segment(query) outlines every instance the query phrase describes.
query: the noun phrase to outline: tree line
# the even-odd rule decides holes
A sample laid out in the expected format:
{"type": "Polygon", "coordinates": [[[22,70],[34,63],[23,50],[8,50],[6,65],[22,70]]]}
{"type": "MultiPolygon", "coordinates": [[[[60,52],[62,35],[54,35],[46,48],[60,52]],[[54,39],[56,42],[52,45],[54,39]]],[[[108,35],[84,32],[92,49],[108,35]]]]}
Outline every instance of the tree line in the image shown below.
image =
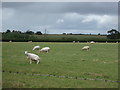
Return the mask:
{"type": "Polygon", "coordinates": [[[15,30],[11,31],[8,29],[9,30],[5,30],[7,31],[2,33],[2,34],[13,33],[26,34],[33,35],[34,34],[38,35],[42,35],[42,32],[40,31],[35,32],[37,33],[32,32],[34,31],[28,30],[25,32],[15,30]]]}
{"type": "MultiPolygon", "coordinates": [[[[54,39],[50,39],[49,36],[49,34],[44,33],[44,34],[40,31],[34,32],[30,30],[28,30],[25,32],[14,30],[10,31],[9,29],[4,32],[2,32],[2,41],[11,41],[9,40],[16,41],[32,41],[30,40],[35,41],[55,41],[59,40],[55,38],[54,39]],[[39,35],[41,36],[36,36],[39,35]]],[[[110,29],[112,30],[107,31],[108,35],[106,35],[106,39],[99,39],[98,41],[112,40],[115,41],[113,40],[117,41],[115,40],[119,41],[120,39],[120,32],[115,29],[110,29]]],[[[62,34],[66,36],[63,38],[69,38],[65,40],[68,41],[66,40],[70,41],[73,39],[75,38],[73,37],[71,37],[70,39],[69,34],[62,34]]],[[[59,39],[60,41],[64,41],[64,39],[60,39],[60,36],[59,39]]],[[[98,36],[102,35],[100,33],[99,32],[98,36]]],[[[84,34],[78,34],[81,35],[86,35],[84,34]]],[[[96,39],[95,39],[96,41],[98,40],[96,39]]],[[[90,34],[85,34],[88,35],[90,34]]],[[[71,33],[70,35],[72,35],[71,33]]]]}
{"type": "Polygon", "coordinates": [[[9,40],[16,41],[25,41],[34,40],[37,38],[33,35],[42,35],[41,31],[37,31],[35,34],[33,31],[28,30],[25,32],[14,30],[10,31],[9,29],[4,32],[2,32],[2,41],[11,41],[9,40]]]}

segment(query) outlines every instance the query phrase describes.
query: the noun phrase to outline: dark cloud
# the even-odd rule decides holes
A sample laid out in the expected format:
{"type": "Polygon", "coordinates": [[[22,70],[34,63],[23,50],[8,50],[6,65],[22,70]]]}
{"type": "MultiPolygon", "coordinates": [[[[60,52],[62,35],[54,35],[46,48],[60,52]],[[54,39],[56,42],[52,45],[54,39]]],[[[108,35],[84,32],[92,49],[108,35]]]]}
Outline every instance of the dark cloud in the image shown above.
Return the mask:
{"type": "Polygon", "coordinates": [[[118,10],[118,3],[116,2],[3,2],[2,7],[3,13],[2,17],[3,21],[2,22],[4,32],[7,29],[13,29],[25,31],[29,29],[31,29],[35,31],[40,30],[44,31],[45,27],[46,28],[50,30],[50,33],[54,33],[71,32],[91,32],[92,29],[94,33],[95,32],[102,32],[106,33],[105,29],[106,30],[110,29],[114,27],[117,27],[116,21],[118,10]]]}
{"type": "Polygon", "coordinates": [[[76,12],[82,14],[94,13],[99,14],[117,14],[118,10],[117,11],[118,7],[118,3],[116,2],[4,2],[3,4],[3,8],[13,8],[13,9],[27,12],[34,13],[65,13],[76,12]]]}

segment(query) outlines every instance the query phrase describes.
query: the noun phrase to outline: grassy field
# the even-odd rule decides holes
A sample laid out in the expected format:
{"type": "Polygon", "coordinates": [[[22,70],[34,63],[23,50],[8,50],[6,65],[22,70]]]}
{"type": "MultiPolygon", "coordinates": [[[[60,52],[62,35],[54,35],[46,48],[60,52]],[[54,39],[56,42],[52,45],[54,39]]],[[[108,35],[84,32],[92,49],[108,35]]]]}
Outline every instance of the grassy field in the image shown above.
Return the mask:
{"type": "Polygon", "coordinates": [[[3,88],[117,88],[119,83],[115,82],[105,82],[102,80],[109,80],[116,81],[118,78],[118,49],[118,44],[114,43],[98,43],[94,44],[84,43],[74,43],[76,44],[70,43],[53,43],[47,42],[49,43],[43,42],[34,42],[30,43],[26,42],[13,42],[11,43],[7,42],[3,42],[2,45],[2,69],[6,71],[2,73],[3,77],[3,88]],[[32,63],[30,66],[29,62],[24,54],[24,51],[26,51],[34,53],[40,56],[41,60],[40,64],[32,63]],[[39,45],[42,47],[49,46],[52,50],[48,53],[41,53],[36,50],[37,51],[32,51],[32,49],[35,45],[39,45]],[[46,75],[50,74],[49,75],[61,76],[70,77],[84,78],[99,79],[103,79],[101,80],[84,80],[72,78],[65,78],[50,76],[45,76],[46,75]],[[86,45],[90,45],[90,51],[82,51],[81,48],[86,45]],[[44,76],[30,75],[31,73],[44,75],[44,76]],[[14,73],[9,73],[9,71],[16,72],[22,72],[18,74],[14,73]],[[24,73],[29,73],[27,74],[22,74],[24,73]]]}

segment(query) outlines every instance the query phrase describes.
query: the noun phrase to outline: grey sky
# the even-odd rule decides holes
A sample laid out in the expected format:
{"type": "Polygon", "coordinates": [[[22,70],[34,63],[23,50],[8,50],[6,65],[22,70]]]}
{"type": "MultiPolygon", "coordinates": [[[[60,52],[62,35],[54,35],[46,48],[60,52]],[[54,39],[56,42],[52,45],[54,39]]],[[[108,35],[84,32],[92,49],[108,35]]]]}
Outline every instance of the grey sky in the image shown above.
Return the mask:
{"type": "Polygon", "coordinates": [[[31,30],[35,32],[37,31],[41,31],[44,33],[45,28],[47,29],[48,33],[89,33],[105,33],[112,28],[117,29],[118,21],[118,3],[116,2],[3,2],[2,5],[2,25],[3,31],[6,31],[7,29],[14,30],[18,30],[22,31],[31,30]]]}

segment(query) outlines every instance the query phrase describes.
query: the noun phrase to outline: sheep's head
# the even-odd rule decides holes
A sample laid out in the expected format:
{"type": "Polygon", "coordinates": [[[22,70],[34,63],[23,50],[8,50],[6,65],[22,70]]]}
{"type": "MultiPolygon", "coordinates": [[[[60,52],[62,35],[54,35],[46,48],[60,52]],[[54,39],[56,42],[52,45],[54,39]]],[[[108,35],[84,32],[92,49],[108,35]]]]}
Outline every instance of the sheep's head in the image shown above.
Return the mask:
{"type": "Polygon", "coordinates": [[[26,54],[27,54],[27,51],[23,52],[26,54]]]}

